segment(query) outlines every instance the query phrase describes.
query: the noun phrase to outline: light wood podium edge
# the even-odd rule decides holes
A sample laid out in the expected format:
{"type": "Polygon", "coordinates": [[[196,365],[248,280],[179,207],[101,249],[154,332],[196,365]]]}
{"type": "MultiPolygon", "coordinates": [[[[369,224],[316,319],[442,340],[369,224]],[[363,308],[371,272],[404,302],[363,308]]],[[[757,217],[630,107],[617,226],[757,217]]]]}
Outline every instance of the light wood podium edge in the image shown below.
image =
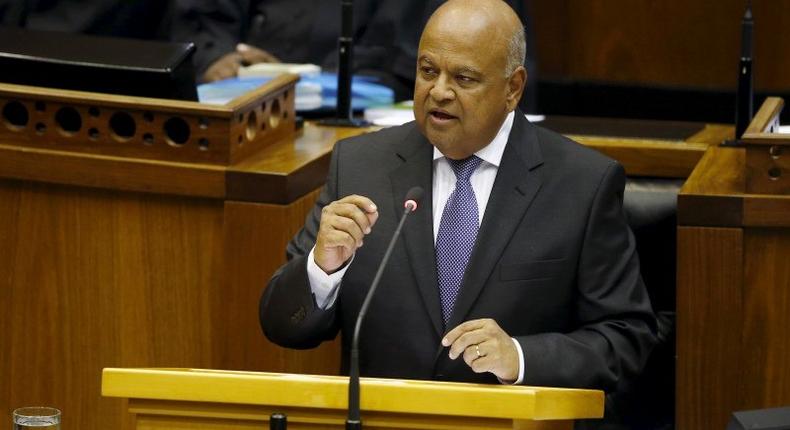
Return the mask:
{"type": "MultiPolygon", "coordinates": [[[[363,410],[372,411],[457,416],[479,416],[524,420],[559,420],[603,417],[604,395],[602,391],[590,390],[518,386],[505,386],[427,381],[361,378],[361,406],[363,410]],[[468,400],[476,394],[475,401],[468,400]]],[[[257,405],[288,406],[343,410],[347,407],[347,377],[190,369],[131,369],[105,368],[102,377],[102,396],[111,397],[257,405]]]]}

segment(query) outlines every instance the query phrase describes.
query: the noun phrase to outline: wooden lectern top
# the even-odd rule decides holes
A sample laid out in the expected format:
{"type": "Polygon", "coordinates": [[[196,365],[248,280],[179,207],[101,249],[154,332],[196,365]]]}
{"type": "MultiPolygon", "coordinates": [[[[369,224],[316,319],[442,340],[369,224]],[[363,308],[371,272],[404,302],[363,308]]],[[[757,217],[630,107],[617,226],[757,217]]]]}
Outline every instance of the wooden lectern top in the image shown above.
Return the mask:
{"type": "MultiPolygon", "coordinates": [[[[513,421],[526,420],[570,420],[582,418],[599,418],[603,416],[604,396],[602,391],[539,387],[507,386],[391,379],[361,378],[361,405],[364,417],[379,413],[411,416],[414,422],[435,420],[437,416],[496,419],[513,421]]],[[[108,368],[103,370],[102,391],[103,396],[165,401],[267,406],[276,412],[279,408],[331,410],[335,421],[344,419],[347,405],[348,377],[228,371],[185,369],[126,369],[108,368]]],[[[135,409],[130,403],[130,412],[135,409]]]]}
{"type": "Polygon", "coordinates": [[[682,188],[678,200],[678,221],[680,225],[731,227],[790,227],[790,135],[777,133],[780,113],[784,104],[781,98],[769,97],[758,112],[742,138],[743,148],[710,147],[682,188]]]}
{"type": "Polygon", "coordinates": [[[33,87],[0,83],[0,177],[42,182],[141,192],[280,204],[288,204],[319,187],[324,180],[332,146],[336,140],[361,131],[354,129],[333,129],[308,126],[302,131],[296,131],[295,93],[296,75],[283,75],[223,105],[213,105],[194,102],[147,98],[33,87]]]}

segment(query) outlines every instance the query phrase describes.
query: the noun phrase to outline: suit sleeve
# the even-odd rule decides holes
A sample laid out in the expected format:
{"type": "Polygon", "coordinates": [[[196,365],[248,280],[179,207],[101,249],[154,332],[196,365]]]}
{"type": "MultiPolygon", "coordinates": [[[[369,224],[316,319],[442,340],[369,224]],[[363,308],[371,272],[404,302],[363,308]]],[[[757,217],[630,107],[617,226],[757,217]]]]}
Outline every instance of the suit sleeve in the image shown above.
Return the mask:
{"type": "Polygon", "coordinates": [[[656,322],[648,295],[640,275],[634,237],[626,223],[622,208],[622,204],[625,176],[623,168],[613,161],[602,177],[590,207],[577,269],[578,298],[576,302],[579,329],[569,333],[547,333],[518,337],[524,353],[525,370],[524,385],[553,385],[597,388],[612,392],[632,376],[640,372],[655,342],[656,322]]]}
{"type": "Polygon", "coordinates": [[[242,40],[251,0],[175,0],[173,4],[173,20],[170,31],[170,39],[174,41],[195,43],[197,49],[194,58],[195,68],[198,78],[202,76],[210,65],[224,55],[235,50],[236,46],[242,40]]]}
{"type": "Polygon", "coordinates": [[[261,327],[269,340],[283,347],[303,349],[316,347],[323,341],[335,338],[340,328],[336,320],[338,303],[324,310],[318,307],[312,292],[307,272],[306,258],[315,244],[320,221],[322,208],[337,199],[337,184],[338,158],[342,142],[338,142],[332,154],[329,173],[326,183],[316,203],[308,215],[304,226],[289,243],[286,250],[288,261],[285,265],[278,269],[270,280],[260,300],[259,315],[261,327]]]}

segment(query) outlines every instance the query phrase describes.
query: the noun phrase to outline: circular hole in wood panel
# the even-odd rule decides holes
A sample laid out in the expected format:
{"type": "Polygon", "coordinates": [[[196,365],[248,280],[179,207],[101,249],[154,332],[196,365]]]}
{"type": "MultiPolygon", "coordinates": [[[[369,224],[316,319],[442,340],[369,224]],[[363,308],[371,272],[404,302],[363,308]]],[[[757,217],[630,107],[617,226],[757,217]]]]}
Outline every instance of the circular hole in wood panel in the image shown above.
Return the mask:
{"type": "Polygon", "coordinates": [[[13,130],[21,130],[27,126],[29,119],[29,114],[27,108],[22,103],[15,101],[9,101],[3,108],[2,113],[3,119],[7,126],[13,130]]]}
{"type": "Polygon", "coordinates": [[[88,109],[88,112],[91,117],[98,117],[100,114],[100,109],[97,107],[93,106],[88,109]]]}
{"type": "Polygon", "coordinates": [[[152,145],[154,142],[154,138],[153,134],[149,133],[145,133],[143,136],[143,142],[148,145],[152,145]]]}
{"type": "Polygon", "coordinates": [[[209,120],[208,119],[204,117],[200,117],[198,120],[199,127],[201,130],[205,130],[208,129],[209,124],[209,120]]]}
{"type": "Polygon", "coordinates": [[[199,149],[205,151],[209,149],[209,140],[205,138],[201,138],[198,143],[199,147],[199,149]]]}
{"type": "Polygon", "coordinates": [[[56,112],[55,119],[61,133],[67,136],[72,136],[80,130],[82,126],[82,117],[76,109],[72,107],[62,107],[56,112]]]}
{"type": "Polygon", "coordinates": [[[769,168],[768,174],[770,179],[774,181],[779,180],[782,174],[782,170],[778,167],[774,167],[770,169],[769,168]]]}
{"type": "Polygon", "coordinates": [[[185,144],[189,140],[191,132],[190,128],[186,121],[179,117],[171,117],[163,125],[168,144],[172,146],[180,146],[185,144]]]}
{"type": "Polygon", "coordinates": [[[146,122],[150,122],[149,123],[154,121],[154,115],[152,112],[148,111],[147,111],[143,113],[143,118],[146,122]]]}
{"type": "Polygon", "coordinates": [[[88,131],[88,135],[91,140],[97,140],[99,137],[99,132],[97,128],[90,128],[88,131]]]}
{"type": "Polygon", "coordinates": [[[40,122],[35,125],[35,129],[37,134],[41,135],[45,133],[47,128],[46,124],[40,122]]]}
{"type": "Polygon", "coordinates": [[[258,129],[257,119],[257,115],[255,111],[249,112],[246,130],[246,136],[247,140],[252,141],[256,136],[258,129]]]}
{"type": "Polygon", "coordinates": [[[113,136],[120,141],[127,141],[134,137],[136,130],[136,123],[130,114],[123,112],[117,112],[112,115],[109,123],[113,136]]]}
{"type": "Polygon", "coordinates": [[[271,110],[269,118],[269,125],[274,129],[278,127],[282,116],[281,106],[279,98],[272,101],[271,110]]]}
{"type": "Polygon", "coordinates": [[[42,101],[36,101],[34,105],[36,111],[43,112],[46,110],[46,104],[42,101]]]}
{"type": "Polygon", "coordinates": [[[782,147],[778,146],[779,145],[774,145],[769,148],[769,152],[770,156],[774,159],[778,159],[782,154],[782,147]]]}

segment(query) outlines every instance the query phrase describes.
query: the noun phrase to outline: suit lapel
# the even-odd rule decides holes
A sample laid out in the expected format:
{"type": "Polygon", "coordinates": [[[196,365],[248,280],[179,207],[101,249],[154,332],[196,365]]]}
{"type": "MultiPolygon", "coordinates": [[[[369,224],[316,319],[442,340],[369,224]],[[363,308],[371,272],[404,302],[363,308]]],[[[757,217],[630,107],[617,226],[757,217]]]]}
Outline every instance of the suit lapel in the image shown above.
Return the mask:
{"type": "Polygon", "coordinates": [[[422,186],[425,192],[419,208],[404,225],[402,232],[411,268],[416,279],[418,288],[437,334],[441,335],[443,328],[438,290],[433,236],[432,199],[432,177],[433,173],[432,162],[433,146],[414,128],[412,133],[395,147],[396,154],[404,163],[390,173],[390,177],[397,220],[402,215],[403,200],[410,187],[422,186]]]}
{"type": "Polygon", "coordinates": [[[463,284],[456,301],[455,307],[447,327],[448,331],[464,321],[491,274],[506,246],[540,188],[543,181],[541,167],[543,162],[534,128],[528,122],[520,111],[516,111],[515,119],[507,145],[502,158],[477,238],[477,241],[466,270],[463,284]]]}

